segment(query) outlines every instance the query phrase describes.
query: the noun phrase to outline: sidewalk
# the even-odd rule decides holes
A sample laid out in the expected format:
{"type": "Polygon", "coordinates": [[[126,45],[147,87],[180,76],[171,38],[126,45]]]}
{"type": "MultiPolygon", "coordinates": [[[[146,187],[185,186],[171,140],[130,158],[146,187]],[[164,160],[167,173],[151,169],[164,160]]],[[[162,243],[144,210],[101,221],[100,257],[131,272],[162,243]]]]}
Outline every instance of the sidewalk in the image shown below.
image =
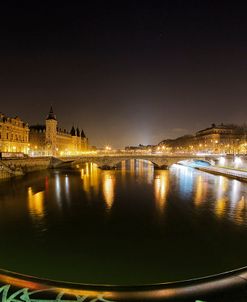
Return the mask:
{"type": "Polygon", "coordinates": [[[221,168],[213,166],[209,166],[207,167],[194,167],[197,169],[201,171],[202,171],[217,175],[220,175],[232,178],[242,181],[246,181],[247,183],[247,172],[243,171],[236,170],[224,168],[221,168]]]}

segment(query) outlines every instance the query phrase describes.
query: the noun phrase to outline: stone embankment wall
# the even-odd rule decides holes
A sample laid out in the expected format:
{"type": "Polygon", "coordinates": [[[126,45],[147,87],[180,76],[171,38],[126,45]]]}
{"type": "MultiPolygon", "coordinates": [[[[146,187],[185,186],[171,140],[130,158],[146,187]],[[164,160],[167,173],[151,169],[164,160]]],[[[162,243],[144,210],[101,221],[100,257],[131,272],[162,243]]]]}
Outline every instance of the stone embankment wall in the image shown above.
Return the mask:
{"type": "Polygon", "coordinates": [[[227,156],[219,156],[217,160],[215,162],[215,166],[239,170],[243,170],[247,171],[247,155],[240,155],[232,156],[234,155],[231,155],[227,156]]]}
{"type": "Polygon", "coordinates": [[[22,175],[26,174],[26,173],[35,171],[42,170],[49,168],[51,164],[51,157],[42,157],[38,158],[34,158],[16,159],[5,159],[0,161],[0,179],[7,178],[15,176],[22,175]]]}

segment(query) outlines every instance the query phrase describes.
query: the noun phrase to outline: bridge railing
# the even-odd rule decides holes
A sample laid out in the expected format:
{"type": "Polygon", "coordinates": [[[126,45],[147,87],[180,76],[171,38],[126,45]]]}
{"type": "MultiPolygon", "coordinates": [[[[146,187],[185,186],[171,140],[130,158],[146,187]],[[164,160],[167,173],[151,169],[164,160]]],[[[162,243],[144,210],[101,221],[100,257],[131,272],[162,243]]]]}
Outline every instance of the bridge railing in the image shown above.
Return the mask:
{"type": "Polygon", "coordinates": [[[4,270],[0,270],[0,297],[2,302],[62,302],[78,302],[87,301],[94,302],[98,301],[107,302],[118,302],[123,301],[127,302],[156,301],[199,301],[211,302],[228,301],[247,301],[239,299],[247,299],[247,266],[240,269],[204,278],[169,283],[133,286],[103,285],[94,285],[63,282],[56,281],[23,275],[4,270]]]}

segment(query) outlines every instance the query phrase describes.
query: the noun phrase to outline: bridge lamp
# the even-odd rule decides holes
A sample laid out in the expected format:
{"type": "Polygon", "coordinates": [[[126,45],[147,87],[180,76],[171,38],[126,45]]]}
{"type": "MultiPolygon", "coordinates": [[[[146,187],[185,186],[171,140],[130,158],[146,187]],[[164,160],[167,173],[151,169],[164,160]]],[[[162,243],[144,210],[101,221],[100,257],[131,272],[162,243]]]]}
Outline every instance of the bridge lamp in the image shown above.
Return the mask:
{"type": "Polygon", "coordinates": [[[241,158],[236,156],[234,160],[235,164],[240,164],[242,162],[241,158]]]}
{"type": "Polygon", "coordinates": [[[225,157],[220,157],[219,161],[220,165],[224,165],[225,163],[225,157]]]}

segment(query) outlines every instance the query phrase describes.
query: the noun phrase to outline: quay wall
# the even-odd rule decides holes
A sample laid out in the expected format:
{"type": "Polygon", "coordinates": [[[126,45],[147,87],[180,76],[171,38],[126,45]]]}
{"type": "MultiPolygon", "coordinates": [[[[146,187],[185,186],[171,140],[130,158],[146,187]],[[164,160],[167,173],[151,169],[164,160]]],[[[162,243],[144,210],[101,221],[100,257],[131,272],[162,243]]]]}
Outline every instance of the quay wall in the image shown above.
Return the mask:
{"type": "Polygon", "coordinates": [[[247,182],[247,172],[243,171],[236,170],[227,168],[207,167],[196,167],[196,169],[205,172],[210,173],[215,175],[224,176],[230,178],[237,179],[235,180],[243,181],[247,182]]]}
{"type": "Polygon", "coordinates": [[[219,156],[215,161],[215,166],[220,167],[228,168],[233,169],[246,170],[247,172],[247,155],[237,155],[235,156],[232,155],[228,156],[219,156]]]}
{"type": "Polygon", "coordinates": [[[51,164],[51,157],[35,157],[37,158],[11,159],[6,159],[0,160],[0,179],[3,179],[24,174],[35,171],[42,170],[49,168],[51,164]]]}

